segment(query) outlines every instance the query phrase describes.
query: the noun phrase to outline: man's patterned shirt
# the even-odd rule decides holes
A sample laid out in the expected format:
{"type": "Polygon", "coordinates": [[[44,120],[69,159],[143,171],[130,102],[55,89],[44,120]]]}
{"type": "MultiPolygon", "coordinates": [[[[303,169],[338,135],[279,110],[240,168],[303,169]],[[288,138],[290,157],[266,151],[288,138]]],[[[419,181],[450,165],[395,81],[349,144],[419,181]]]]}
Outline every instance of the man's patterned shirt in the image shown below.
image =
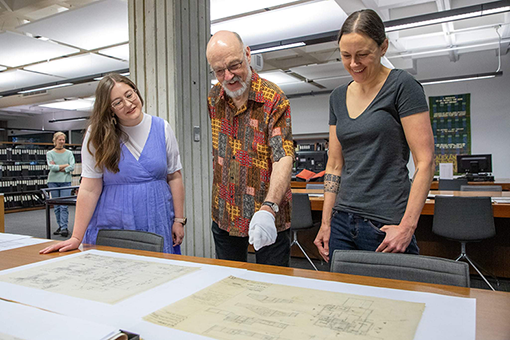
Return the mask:
{"type": "MultiPolygon", "coordinates": [[[[286,155],[294,158],[294,153],[291,126],[290,105],[288,99],[277,85],[259,77],[253,70],[247,103],[238,110],[232,99],[225,94],[221,84],[217,83],[209,92],[208,105],[212,128],[213,162],[212,218],[222,230],[228,231],[230,235],[244,237],[248,236],[249,223],[254,213],[259,210],[268,192],[273,162],[276,162],[286,155]]],[[[278,232],[290,228],[291,208],[292,196],[289,183],[288,189],[279,205],[280,209],[275,222],[278,232]]]]}

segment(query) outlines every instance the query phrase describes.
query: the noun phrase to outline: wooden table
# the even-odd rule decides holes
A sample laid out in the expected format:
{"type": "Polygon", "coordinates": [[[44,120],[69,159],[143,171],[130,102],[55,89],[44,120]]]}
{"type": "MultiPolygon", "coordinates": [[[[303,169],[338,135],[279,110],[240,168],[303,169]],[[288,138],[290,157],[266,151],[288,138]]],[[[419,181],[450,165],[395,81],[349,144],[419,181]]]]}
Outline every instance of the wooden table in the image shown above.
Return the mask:
{"type": "MultiPolygon", "coordinates": [[[[325,272],[318,272],[311,270],[298,269],[229,261],[166,254],[99,246],[84,246],[84,250],[95,249],[178,260],[240,268],[261,272],[341,282],[364,285],[438,294],[476,299],[476,340],[497,340],[510,339],[510,293],[502,292],[493,292],[488,290],[472,289],[459,287],[412,282],[325,272]]],[[[56,253],[45,255],[39,255],[38,251],[50,243],[45,243],[11,250],[3,251],[0,257],[0,270],[37,262],[78,252],[56,253]]]]}

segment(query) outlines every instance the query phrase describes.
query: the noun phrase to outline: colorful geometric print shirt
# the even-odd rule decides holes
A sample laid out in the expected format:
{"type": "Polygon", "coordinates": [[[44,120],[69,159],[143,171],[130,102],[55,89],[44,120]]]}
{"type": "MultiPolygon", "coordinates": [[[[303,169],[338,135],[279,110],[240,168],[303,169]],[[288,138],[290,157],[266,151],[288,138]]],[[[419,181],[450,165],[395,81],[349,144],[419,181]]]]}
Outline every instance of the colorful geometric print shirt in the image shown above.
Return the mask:
{"type": "MultiPolygon", "coordinates": [[[[208,105],[212,128],[213,162],[212,218],[222,230],[228,231],[231,236],[248,237],[249,223],[254,213],[259,210],[268,192],[273,162],[277,162],[284,156],[294,157],[289,101],[278,86],[260,77],[253,70],[247,103],[238,110],[232,99],[226,95],[219,82],[209,92],[208,105]]],[[[275,222],[278,232],[290,228],[291,208],[291,197],[290,182],[288,189],[279,205],[280,211],[276,215],[275,222]]]]}

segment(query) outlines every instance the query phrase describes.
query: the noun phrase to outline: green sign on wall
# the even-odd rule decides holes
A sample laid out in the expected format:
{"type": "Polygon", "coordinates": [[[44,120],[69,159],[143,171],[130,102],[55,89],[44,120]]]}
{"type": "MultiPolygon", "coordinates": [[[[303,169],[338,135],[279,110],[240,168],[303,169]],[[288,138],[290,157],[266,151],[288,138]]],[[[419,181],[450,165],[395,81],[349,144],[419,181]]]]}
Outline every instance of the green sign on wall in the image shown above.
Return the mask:
{"type": "Polygon", "coordinates": [[[429,97],[429,102],[430,114],[435,143],[436,174],[440,163],[453,163],[454,173],[457,172],[456,154],[471,154],[471,140],[470,117],[470,94],[463,94],[459,95],[454,95],[429,97]]]}

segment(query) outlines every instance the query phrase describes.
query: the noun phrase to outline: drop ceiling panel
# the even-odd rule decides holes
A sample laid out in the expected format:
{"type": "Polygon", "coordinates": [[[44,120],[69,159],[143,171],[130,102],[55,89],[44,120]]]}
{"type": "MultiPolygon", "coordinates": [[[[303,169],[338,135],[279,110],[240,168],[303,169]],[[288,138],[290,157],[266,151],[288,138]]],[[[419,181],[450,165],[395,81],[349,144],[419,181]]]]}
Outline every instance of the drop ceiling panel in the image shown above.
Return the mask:
{"type": "MultiPolygon", "coordinates": [[[[304,82],[299,82],[297,83],[291,83],[279,85],[279,86],[286,95],[298,94],[303,93],[308,93],[313,92],[324,91],[324,89],[320,89],[315,86],[312,85],[304,82]]],[[[292,111],[292,106],[291,109],[292,111]]]]}
{"type": "Polygon", "coordinates": [[[239,33],[246,45],[253,45],[316,34],[329,31],[339,30],[347,16],[344,11],[340,8],[336,2],[332,1],[322,1],[307,3],[300,5],[266,12],[241,18],[218,23],[211,26],[211,34],[221,30],[229,30],[239,33]]]}
{"type": "Polygon", "coordinates": [[[294,2],[297,0],[266,0],[250,1],[228,0],[212,0],[210,6],[210,14],[211,22],[218,19],[238,15],[244,13],[251,12],[263,9],[288,3],[294,2]]]}
{"type": "Polygon", "coordinates": [[[50,39],[87,50],[94,49],[129,41],[127,1],[121,0],[108,0],[106,1],[101,1],[70,11],[63,12],[34,22],[17,27],[18,30],[29,33],[46,37],[50,39]]]}
{"type": "Polygon", "coordinates": [[[124,60],[129,61],[129,44],[126,44],[122,45],[106,49],[99,50],[98,52],[105,55],[110,56],[124,60]]]}
{"type": "Polygon", "coordinates": [[[62,78],[39,74],[31,72],[20,70],[8,70],[0,73],[0,92],[6,91],[28,87],[40,84],[48,83],[62,80],[62,78]]]}
{"type": "Polygon", "coordinates": [[[284,84],[293,83],[298,83],[303,81],[294,77],[289,75],[281,71],[271,71],[269,72],[263,72],[259,74],[260,76],[261,77],[279,85],[279,86],[284,84]]]}
{"type": "Polygon", "coordinates": [[[0,34],[0,46],[8,46],[8,48],[0,48],[0,64],[12,67],[15,67],[54,58],[79,52],[80,50],[46,41],[40,40],[23,35],[9,32],[5,32],[0,34]]]}
{"type": "Polygon", "coordinates": [[[316,65],[312,65],[292,68],[291,71],[299,74],[309,79],[317,80],[317,79],[335,76],[345,75],[349,74],[345,71],[341,62],[337,62],[335,63],[331,63],[316,65]]]}
{"type": "Polygon", "coordinates": [[[129,63],[116,60],[108,57],[100,56],[96,54],[86,54],[73,57],[65,58],[52,61],[31,66],[24,68],[27,70],[68,78],[75,78],[113,71],[125,69],[129,67],[129,63]]]}

